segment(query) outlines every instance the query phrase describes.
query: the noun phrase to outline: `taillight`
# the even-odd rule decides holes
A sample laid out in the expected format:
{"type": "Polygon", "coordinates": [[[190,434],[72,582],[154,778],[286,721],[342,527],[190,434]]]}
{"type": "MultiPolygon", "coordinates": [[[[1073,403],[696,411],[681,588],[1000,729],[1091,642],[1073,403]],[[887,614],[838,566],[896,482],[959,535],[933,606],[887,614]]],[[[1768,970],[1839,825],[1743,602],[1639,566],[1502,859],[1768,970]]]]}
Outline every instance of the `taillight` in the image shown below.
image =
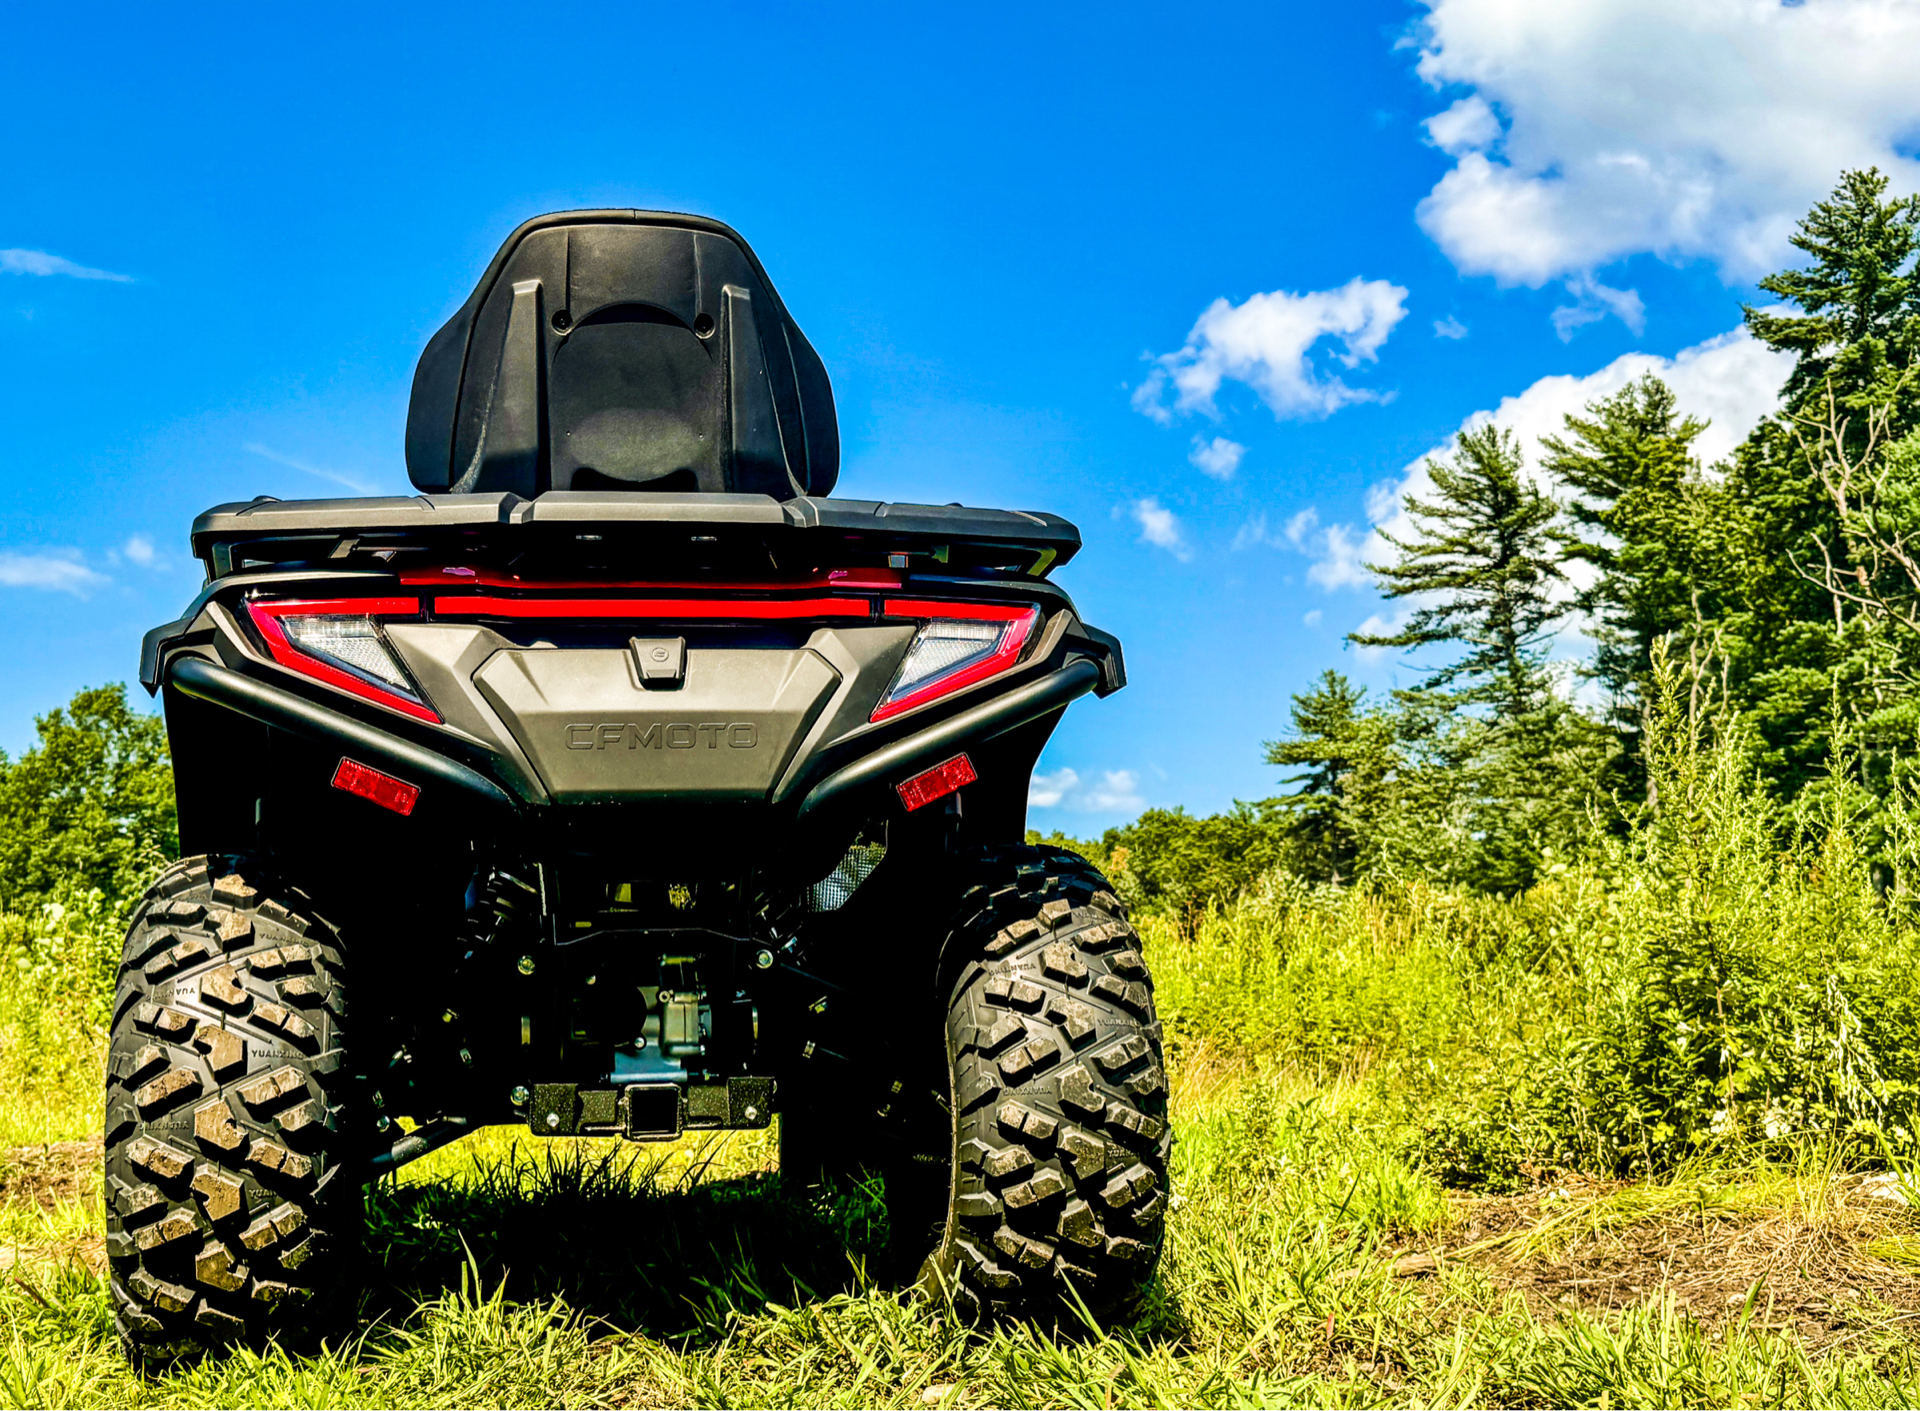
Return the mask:
{"type": "Polygon", "coordinates": [[[1039,618],[1037,607],[889,600],[884,606],[887,617],[916,617],[922,619],[902,664],[869,720],[877,722],[991,677],[1014,664],[1039,618]]]}
{"type": "Polygon", "coordinates": [[[380,617],[418,615],[418,599],[347,599],[318,601],[248,602],[248,610],[276,661],[311,678],[409,716],[437,724],[441,721],[386,640],[380,617]]]}

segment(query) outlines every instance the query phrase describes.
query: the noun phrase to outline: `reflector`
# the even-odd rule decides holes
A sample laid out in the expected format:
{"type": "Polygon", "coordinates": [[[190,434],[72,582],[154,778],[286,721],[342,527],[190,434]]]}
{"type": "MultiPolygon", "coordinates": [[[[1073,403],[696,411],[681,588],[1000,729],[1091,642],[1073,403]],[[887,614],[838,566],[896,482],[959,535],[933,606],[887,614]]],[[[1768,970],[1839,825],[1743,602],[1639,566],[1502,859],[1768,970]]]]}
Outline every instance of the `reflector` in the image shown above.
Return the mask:
{"type": "Polygon", "coordinates": [[[347,758],[342,757],[332,781],[334,787],[363,798],[402,816],[409,816],[418,802],[420,788],[347,758]]]}
{"type": "Polygon", "coordinates": [[[896,791],[907,811],[914,811],[947,795],[976,780],[978,775],[968,756],[963,752],[896,786],[896,791]]]}

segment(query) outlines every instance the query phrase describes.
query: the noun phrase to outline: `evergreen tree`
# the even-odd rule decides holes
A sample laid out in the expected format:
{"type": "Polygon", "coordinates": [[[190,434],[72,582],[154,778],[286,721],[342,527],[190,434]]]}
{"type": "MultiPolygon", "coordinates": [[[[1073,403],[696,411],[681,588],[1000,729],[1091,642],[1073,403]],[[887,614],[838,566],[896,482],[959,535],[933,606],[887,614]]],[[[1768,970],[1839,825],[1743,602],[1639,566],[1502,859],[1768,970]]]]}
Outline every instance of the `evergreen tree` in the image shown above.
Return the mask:
{"type": "Polygon", "coordinates": [[[1673,391],[1651,373],[1565,419],[1565,435],[1543,438],[1544,466],[1573,492],[1567,511],[1576,528],[1562,538],[1568,559],[1590,564],[1594,579],[1575,599],[1588,616],[1596,650],[1590,673],[1607,692],[1610,716],[1624,747],[1625,783],[1637,791],[1643,781],[1637,745],[1651,681],[1651,654],[1655,640],[1669,634],[1692,634],[1724,616],[1736,602],[1744,516],[1722,483],[1703,477],[1692,447],[1706,423],[1679,414],[1673,391]]]}
{"type": "Polygon", "coordinates": [[[1351,880],[1356,871],[1362,844],[1355,830],[1354,803],[1390,766],[1391,728],[1365,706],[1366,692],[1335,671],[1327,669],[1312,688],[1292,697],[1290,737],[1265,743],[1267,764],[1305,770],[1282,781],[1299,787],[1273,802],[1287,813],[1295,870],[1318,880],[1351,880]]]}
{"type": "Polygon", "coordinates": [[[1512,719],[1539,708],[1545,689],[1542,647],[1565,608],[1552,600],[1553,589],[1563,578],[1552,534],[1558,506],[1524,477],[1522,455],[1512,433],[1491,425],[1460,434],[1453,463],[1430,460],[1427,468],[1437,493],[1433,501],[1406,500],[1417,533],[1405,542],[1383,535],[1400,552],[1397,563],[1368,566],[1380,579],[1389,598],[1413,597],[1418,603],[1403,629],[1392,634],[1350,634],[1349,641],[1366,646],[1409,647],[1459,642],[1465,649],[1457,659],[1430,673],[1428,686],[1439,689],[1463,682],[1467,700],[1491,704],[1497,716],[1512,719]]]}
{"type": "Polygon", "coordinates": [[[1819,581],[1829,557],[1836,575],[1855,573],[1834,508],[1815,463],[1819,438],[1808,430],[1832,412],[1845,419],[1848,454],[1861,452],[1871,409],[1886,410],[1885,434],[1896,439],[1915,429],[1919,407],[1910,381],[1920,344],[1920,282],[1914,275],[1920,248],[1920,198],[1887,199],[1887,177],[1872,169],[1844,173],[1833,194],[1800,221],[1792,243],[1811,258],[1808,267],[1775,273],[1760,282],[1792,311],[1746,309],[1746,323],[1756,338],[1795,357],[1780,415],[1764,420],[1740,447],[1728,477],[1728,493],[1745,512],[1751,536],[1738,591],[1739,604],[1722,625],[1737,705],[1757,727],[1763,742],[1761,760],[1777,791],[1791,796],[1826,772],[1834,714],[1851,728],[1887,708],[1890,645],[1880,625],[1819,581]]]}

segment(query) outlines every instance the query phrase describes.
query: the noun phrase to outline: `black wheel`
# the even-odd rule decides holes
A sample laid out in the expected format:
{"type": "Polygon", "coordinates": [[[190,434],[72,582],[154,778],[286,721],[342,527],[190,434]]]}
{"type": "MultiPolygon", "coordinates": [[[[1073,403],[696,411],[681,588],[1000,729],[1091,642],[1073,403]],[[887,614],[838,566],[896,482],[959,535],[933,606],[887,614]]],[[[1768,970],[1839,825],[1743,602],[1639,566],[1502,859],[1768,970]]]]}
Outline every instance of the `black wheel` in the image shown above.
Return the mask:
{"type": "MultiPolygon", "coordinates": [[[[1082,858],[1064,851],[1011,846],[992,849],[969,862],[962,902],[944,948],[942,970],[949,983],[945,1025],[951,1120],[945,1219],[921,1276],[923,1286],[947,1290],[966,1314],[1048,1316],[1060,1312],[1069,1290],[1104,1322],[1131,1318],[1157,1265],[1163,1241],[1170,1134],[1160,1028],[1139,940],[1104,878],[1082,858]]],[[[910,1227],[914,1214],[901,1207],[896,1225],[910,1227]]],[[[911,1180],[901,1196],[916,1199],[911,1180]]]]}
{"type": "Polygon", "coordinates": [[[136,1360],[156,1360],[271,1336],[296,1341],[324,1325],[342,1285],[342,1264],[355,1253],[362,1204],[341,1111],[347,1075],[342,1067],[343,967],[337,939],[301,896],[241,859],[191,858],[172,866],[143,899],[128,934],[116,993],[107,1079],[106,1148],[107,1241],[119,1331],[136,1360]]]}

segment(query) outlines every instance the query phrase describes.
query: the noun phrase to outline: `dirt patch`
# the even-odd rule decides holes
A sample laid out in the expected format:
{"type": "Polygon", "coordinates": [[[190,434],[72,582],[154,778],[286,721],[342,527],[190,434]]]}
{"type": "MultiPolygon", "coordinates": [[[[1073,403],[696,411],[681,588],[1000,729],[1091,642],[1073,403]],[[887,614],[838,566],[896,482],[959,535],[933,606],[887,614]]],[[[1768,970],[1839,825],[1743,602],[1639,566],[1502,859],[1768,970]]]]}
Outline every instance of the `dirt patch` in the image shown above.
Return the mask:
{"type": "Polygon", "coordinates": [[[1571,1309],[1598,1314],[1664,1298],[1703,1327],[1715,1328],[1743,1320],[1752,1328],[1795,1332],[1810,1350],[1858,1341],[1880,1330],[1914,1331],[1920,1324],[1920,1221],[1883,1179],[1855,1177],[1793,1191],[1784,1199],[1741,1185],[1655,1193],[1613,1182],[1566,1183],[1510,1197],[1460,1199],[1447,1243],[1420,1246],[1447,1264],[1476,1266],[1498,1288],[1519,1292],[1540,1318],[1571,1309]]]}
{"type": "Polygon", "coordinates": [[[0,1202],[8,1205],[32,1203],[50,1211],[59,1203],[97,1194],[101,1184],[103,1139],[96,1137],[87,1140],[8,1148],[0,1153],[0,1202]]]}

